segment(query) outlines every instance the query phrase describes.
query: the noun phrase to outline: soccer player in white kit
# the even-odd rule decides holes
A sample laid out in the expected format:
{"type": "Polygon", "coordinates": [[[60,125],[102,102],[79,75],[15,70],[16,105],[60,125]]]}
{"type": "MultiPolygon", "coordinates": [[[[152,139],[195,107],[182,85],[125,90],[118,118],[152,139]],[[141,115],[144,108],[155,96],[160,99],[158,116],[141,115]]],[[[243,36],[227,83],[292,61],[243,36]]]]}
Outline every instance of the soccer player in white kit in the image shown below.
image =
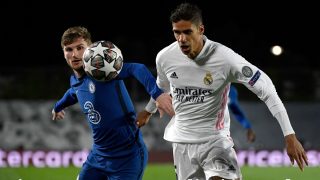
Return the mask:
{"type": "MultiPolygon", "coordinates": [[[[172,95],[173,103],[175,114],[167,126],[164,133],[164,139],[168,141],[172,142],[174,162],[178,180],[184,180],[191,179],[196,180],[209,179],[213,180],[220,179],[242,179],[242,177],[235,152],[233,148],[234,144],[230,135],[230,118],[227,103],[230,85],[232,83],[240,83],[244,85],[258,96],[267,106],[272,114],[278,121],[284,135],[287,153],[292,163],[296,162],[302,171],[304,167],[304,164],[308,165],[307,157],[301,144],[296,137],[285,108],[276,91],[275,87],[270,79],[263,71],[252,64],[231,49],[217,42],[212,41],[204,35],[204,26],[202,22],[201,10],[195,5],[187,3],[181,3],[172,13],[170,19],[172,23],[173,31],[176,41],[163,49],[158,54],[156,58],[157,74],[157,83],[160,88],[172,95]]],[[[145,110],[145,118],[150,118],[150,113],[157,111],[155,102],[151,99],[145,110]]]]}

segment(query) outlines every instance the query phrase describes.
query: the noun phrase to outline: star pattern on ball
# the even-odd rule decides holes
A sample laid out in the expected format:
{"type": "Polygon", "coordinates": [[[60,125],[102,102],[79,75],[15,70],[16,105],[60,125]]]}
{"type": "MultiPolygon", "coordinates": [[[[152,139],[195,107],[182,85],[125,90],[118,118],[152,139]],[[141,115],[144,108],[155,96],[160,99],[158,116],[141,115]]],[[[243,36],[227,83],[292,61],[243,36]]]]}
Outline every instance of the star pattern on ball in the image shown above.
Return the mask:
{"type": "Polygon", "coordinates": [[[94,53],[92,56],[93,57],[97,56],[95,55],[100,55],[105,58],[104,51],[105,50],[109,49],[107,48],[102,46],[101,42],[99,42],[97,46],[90,49],[92,49],[94,53]]]}
{"type": "MultiPolygon", "coordinates": [[[[109,65],[106,65],[102,68],[99,69],[106,72],[113,72],[117,71],[114,67],[114,65],[115,61],[110,62],[112,63],[108,63],[109,65]]],[[[105,62],[107,63],[106,61],[105,62]]]]}
{"type": "Polygon", "coordinates": [[[85,71],[92,72],[92,70],[98,69],[92,66],[88,63],[85,63],[85,67],[84,65],[85,69],[85,71]]]}

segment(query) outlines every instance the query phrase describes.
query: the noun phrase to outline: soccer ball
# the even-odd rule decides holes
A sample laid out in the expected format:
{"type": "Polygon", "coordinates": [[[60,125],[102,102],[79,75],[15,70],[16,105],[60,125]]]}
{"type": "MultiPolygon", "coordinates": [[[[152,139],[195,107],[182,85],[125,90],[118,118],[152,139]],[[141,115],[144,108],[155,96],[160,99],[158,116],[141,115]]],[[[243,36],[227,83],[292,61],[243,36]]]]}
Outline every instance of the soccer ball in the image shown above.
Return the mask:
{"type": "Polygon", "coordinates": [[[120,49],[110,41],[106,41],[102,40],[103,41],[99,41],[95,42],[88,47],[84,52],[83,57],[83,63],[84,69],[87,75],[88,75],[94,79],[100,81],[109,81],[115,78],[120,72],[122,68],[123,64],[123,57],[120,49]]]}

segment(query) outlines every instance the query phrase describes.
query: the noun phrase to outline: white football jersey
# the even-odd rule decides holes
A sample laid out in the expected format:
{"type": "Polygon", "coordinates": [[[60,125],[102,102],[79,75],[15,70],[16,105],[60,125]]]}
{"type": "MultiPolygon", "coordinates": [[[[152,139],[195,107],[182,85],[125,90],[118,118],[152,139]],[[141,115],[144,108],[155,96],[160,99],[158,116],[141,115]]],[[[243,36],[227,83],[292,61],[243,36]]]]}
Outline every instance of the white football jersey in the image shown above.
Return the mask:
{"type": "MultiPolygon", "coordinates": [[[[165,130],[164,139],[172,142],[193,143],[200,143],[214,138],[218,139],[222,136],[227,137],[230,133],[230,118],[227,104],[230,84],[232,82],[244,84],[249,89],[255,93],[258,97],[266,103],[273,115],[281,111],[287,112],[277,94],[273,84],[269,77],[262,71],[229,48],[219,43],[211,41],[204,36],[205,44],[199,55],[193,60],[184,55],[180,49],[179,45],[176,41],[159,52],[156,59],[157,71],[157,85],[172,95],[175,113],[165,130]]],[[[293,132],[288,118],[285,123],[289,122],[288,133],[293,132]]]]}

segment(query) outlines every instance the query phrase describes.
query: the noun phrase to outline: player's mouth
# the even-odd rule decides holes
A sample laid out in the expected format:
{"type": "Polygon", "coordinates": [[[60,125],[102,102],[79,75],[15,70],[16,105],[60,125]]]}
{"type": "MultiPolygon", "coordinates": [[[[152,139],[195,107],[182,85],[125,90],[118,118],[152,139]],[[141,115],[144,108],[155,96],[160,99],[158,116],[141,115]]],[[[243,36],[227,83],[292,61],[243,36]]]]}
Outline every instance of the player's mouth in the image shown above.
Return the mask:
{"type": "Polygon", "coordinates": [[[182,52],[185,54],[188,54],[190,51],[190,46],[186,45],[181,45],[180,47],[182,52]]]}
{"type": "Polygon", "coordinates": [[[78,58],[77,60],[73,60],[72,63],[73,65],[77,65],[82,64],[82,60],[81,59],[79,60],[78,58]]]}

